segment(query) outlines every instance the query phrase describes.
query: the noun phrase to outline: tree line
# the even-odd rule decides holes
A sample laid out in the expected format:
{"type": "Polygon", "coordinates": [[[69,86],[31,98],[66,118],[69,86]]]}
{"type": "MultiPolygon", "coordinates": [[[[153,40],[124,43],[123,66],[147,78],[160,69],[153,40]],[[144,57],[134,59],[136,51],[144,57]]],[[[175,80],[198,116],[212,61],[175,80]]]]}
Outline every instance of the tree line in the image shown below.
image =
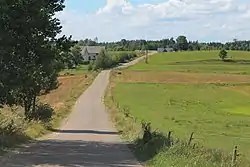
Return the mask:
{"type": "Polygon", "coordinates": [[[79,40],[78,43],[81,46],[90,45],[88,46],[94,45],[92,46],[98,45],[105,46],[108,50],[115,51],[126,51],[145,50],[157,50],[157,48],[171,48],[176,51],[185,51],[190,50],[188,51],[210,50],[223,50],[221,49],[229,50],[233,50],[250,51],[250,40],[246,41],[246,40],[242,41],[235,39],[231,42],[222,43],[220,42],[209,42],[189,41],[186,36],[180,36],[175,39],[173,37],[171,38],[159,40],[129,40],[123,39],[119,41],[115,42],[100,42],[99,43],[97,39],[93,40],[89,39],[82,40],[79,40]]]}

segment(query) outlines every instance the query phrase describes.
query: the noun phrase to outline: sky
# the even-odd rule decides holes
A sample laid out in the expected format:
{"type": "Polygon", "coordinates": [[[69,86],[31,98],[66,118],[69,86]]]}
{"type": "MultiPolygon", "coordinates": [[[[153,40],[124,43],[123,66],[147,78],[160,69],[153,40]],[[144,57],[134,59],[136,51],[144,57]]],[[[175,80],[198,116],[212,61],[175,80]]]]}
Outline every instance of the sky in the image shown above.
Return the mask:
{"type": "Polygon", "coordinates": [[[101,41],[118,41],[122,39],[138,39],[155,40],[185,35],[190,40],[197,40],[206,42],[213,41],[223,42],[230,41],[234,39],[243,40],[250,40],[250,0],[66,0],[65,2],[66,8],[61,12],[56,14],[56,17],[60,19],[63,27],[62,34],[68,35],[72,35],[74,39],[78,40],[88,38],[93,39],[96,37],[101,41]]]}

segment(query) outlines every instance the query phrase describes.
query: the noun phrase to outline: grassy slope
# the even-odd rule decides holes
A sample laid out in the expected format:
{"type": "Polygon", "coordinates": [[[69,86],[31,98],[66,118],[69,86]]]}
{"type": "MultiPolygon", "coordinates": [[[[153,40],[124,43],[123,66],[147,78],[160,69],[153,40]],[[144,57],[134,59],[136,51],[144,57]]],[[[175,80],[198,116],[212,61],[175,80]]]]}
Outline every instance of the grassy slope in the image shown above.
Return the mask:
{"type": "MultiPolygon", "coordinates": [[[[195,133],[195,141],[204,145],[208,148],[222,149],[229,156],[235,143],[240,146],[241,158],[246,160],[245,156],[250,153],[249,141],[250,137],[249,128],[250,113],[248,110],[250,104],[248,100],[249,93],[243,90],[249,90],[247,85],[243,86],[239,85],[233,87],[229,87],[221,85],[204,84],[194,85],[177,84],[173,85],[169,84],[125,83],[116,83],[113,75],[112,84],[106,96],[106,103],[111,109],[113,118],[117,125],[118,129],[124,131],[124,136],[126,140],[135,141],[140,128],[137,123],[125,117],[123,113],[126,107],[132,116],[140,120],[144,119],[152,123],[153,128],[166,133],[170,130],[174,130],[174,136],[179,137],[186,140],[193,130],[195,133]]],[[[217,58],[217,51],[212,52],[194,52],[172,53],[159,54],[151,57],[148,65],[141,62],[127,70],[150,70],[155,72],[160,71],[183,71],[183,66],[191,72],[208,73],[228,73],[228,68],[230,73],[235,73],[248,74],[250,71],[250,66],[246,64],[250,58],[249,52],[230,52],[237,63],[226,63],[215,60],[209,60],[217,58]],[[188,65],[181,65],[175,62],[180,62],[188,65]],[[190,64],[190,60],[195,62],[190,64]]],[[[189,154],[193,157],[176,154],[174,147],[172,151],[162,151],[143,160],[148,162],[149,166],[183,166],[187,165],[194,166],[219,166],[221,163],[213,164],[213,162],[219,162],[222,156],[218,153],[206,154],[203,151],[204,156],[209,155],[213,157],[211,161],[201,156],[196,157],[193,153],[189,154]],[[198,163],[199,158],[200,164],[198,163]]],[[[153,150],[144,150],[135,155],[139,158],[148,154],[153,150]]],[[[249,162],[242,162],[240,166],[248,166],[249,162]]]]}

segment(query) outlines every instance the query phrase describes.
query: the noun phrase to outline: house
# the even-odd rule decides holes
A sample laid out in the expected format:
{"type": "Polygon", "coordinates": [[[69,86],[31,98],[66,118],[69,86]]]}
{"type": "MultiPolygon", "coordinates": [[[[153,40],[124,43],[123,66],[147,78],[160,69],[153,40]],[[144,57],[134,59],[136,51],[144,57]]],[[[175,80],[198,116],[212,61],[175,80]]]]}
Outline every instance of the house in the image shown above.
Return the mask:
{"type": "Polygon", "coordinates": [[[157,52],[160,53],[165,51],[165,48],[157,48],[157,52]]]}
{"type": "Polygon", "coordinates": [[[165,48],[166,52],[173,52],[175,50],[172,48],[165,48]]]}
{"type": "Polygon", "coordinates": [[[84,62],[85,61],[97,60],[96,59],[102,49],[105,49],[105,47],[97,46],[86,46],[82,48],[81,54],[83,58],[84,62]]]}
{"type": "Polygon", "coordinates": [[[173,52],[175,50],[172,48],[158,48],[157,51],[158,53],[165,52],[173,52]]]}

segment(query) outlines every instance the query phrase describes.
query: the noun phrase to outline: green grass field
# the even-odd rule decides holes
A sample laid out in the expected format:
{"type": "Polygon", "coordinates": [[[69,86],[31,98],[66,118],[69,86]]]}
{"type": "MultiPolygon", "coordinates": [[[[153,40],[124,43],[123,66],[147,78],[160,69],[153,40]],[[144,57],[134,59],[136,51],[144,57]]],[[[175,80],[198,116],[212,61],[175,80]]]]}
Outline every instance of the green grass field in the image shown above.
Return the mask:
{"type": "Polygon", "coordinates": [[[168,71],[188,72],[211,73],[218,73],[241,74],[250,74],[250,52],[238,52],[230,51],[228,55],[231,57],[234,62],[223,62],[219,59],[218,55],[219,51],[212,51],[204,52],[187,52],[167,53],[163,53],[156,56],[152,56],[149,60],[149,64],[146,64],[143,62],[129,68],[131,70],[139,70],[168,71]]]}
{"type": "Polygon", "coordinates": [[[64,69],[64,70],[60,72],[60,75],[70,74],[75,75],[79,75],[86,74],[88,71],[88,65],[82,65],[80,66],[75,69],[64,69]]]}
{"type": "MultiPolygon", "coordinates": [[[[113,71],[112,80],[112,85],[109,92],[114,102],[119,104],[120,110],[126,108],[133,117],[139,121],[144,120],[151,123],[153,129],[166,134],[170,131],[173,131],[173,136],[182,140],[187,141],[191,133],[194,132],[194,143],[203,146],[205,150],[213,150],[216,152],[210,153],[206,151],[200,154],[208,157],[208,154],[214,157],[208,161],[206,158],[198,156],[193,157],[195,150],[191,153],[183,155],[184,151],[180,151],[177,155],[175,148],[168,150],[163,150],[158,152],[153,156],[145,160],[149,166],[209,166],[228,166],[228,164],[222,165],[222,154],[231,157],[232,151],[235,145],[239,146],[241,162],[237,162],[239,166],[250,166],[248,155],[250,154],[250,103],[249,99],[250,95],[250,86],[247,82],[243,84],[237,82],[237,75],[231,75],[231,80],[234,84],[227,83],[226,80],[214,83],[205,83],[201,80],[196,84],[192,83],[190,79],[183,80],[184,75],[180,75],[180,83],[157,83],[157,76],[162,77],[164,72],[167,74],[175,72],[183,72],[186,78],[190,77],[187,72],[200,74],[195,77],[198,82],[200,75],[204,76],[208,76],[212,73],[229,74],[246,74],[250,74],[250,52],[229,52],[229,55],[233,57],[234,62],[223,62],[218,59],[218,51],[211,51],[209,52],[185,52],[157,54],[150,57],[149,64],[142,62],[134,66],[127,69],[130,73],[118,74],[113,71]],[[134,75],[138,70],[143,71],[144,76],[148,73],[148,77],[144,77],[142,82],[134,75]],[[155,74],[153,83],[149,81],[153,71],[155,74]],[[130,82],[125,82],[128,77],[130,82]],[[215,150],[219,150],[220,154],[215,150]]],[[[130,121],[126,121],[126,118],[121,118],[118,113],[113,113],[119,130],[129,128],[126,132],[125,136],[134,136],[137,131],[132,129],[130,121]]],[[[153,151],[148,151],[140,151],[139,157],[143,154],[147,154],[153,151]]],[[[107,100],[110,104],[112,100],[107,95],[107,100]]],[[[224,77],[222,74],[216,77],[224,77]]],[[[171,81],[171,77],[165,80],[171,81]]],[[[173,79],[178,80],[178,76],[173,79]]],[[[137,140],[135,137],[131,140],[137,140]]],[[[172,75],[164,75],[170,77],[172,75]]]]}
{"type": "Polygon", "coordinates": [[[166,133],[171,130],[173,131],[175,136],[179,138],[188,138],[191,132],[195,132],[195,137],[196,141],[210,148],[219,148],[227,151],[231,151],[234,145],[239,145],[241,150],[250,155],[250,102],[247,96],[245,96],[237,92],[229,91],[220,86],[210,85],[179,85],[157,84],[135,84],[119,83],[114,90],[115,98],[120,104],[120,105],[128,108],[132,115],[141,120],[145,120],[152,123],[154,128],[166,133]]]}

